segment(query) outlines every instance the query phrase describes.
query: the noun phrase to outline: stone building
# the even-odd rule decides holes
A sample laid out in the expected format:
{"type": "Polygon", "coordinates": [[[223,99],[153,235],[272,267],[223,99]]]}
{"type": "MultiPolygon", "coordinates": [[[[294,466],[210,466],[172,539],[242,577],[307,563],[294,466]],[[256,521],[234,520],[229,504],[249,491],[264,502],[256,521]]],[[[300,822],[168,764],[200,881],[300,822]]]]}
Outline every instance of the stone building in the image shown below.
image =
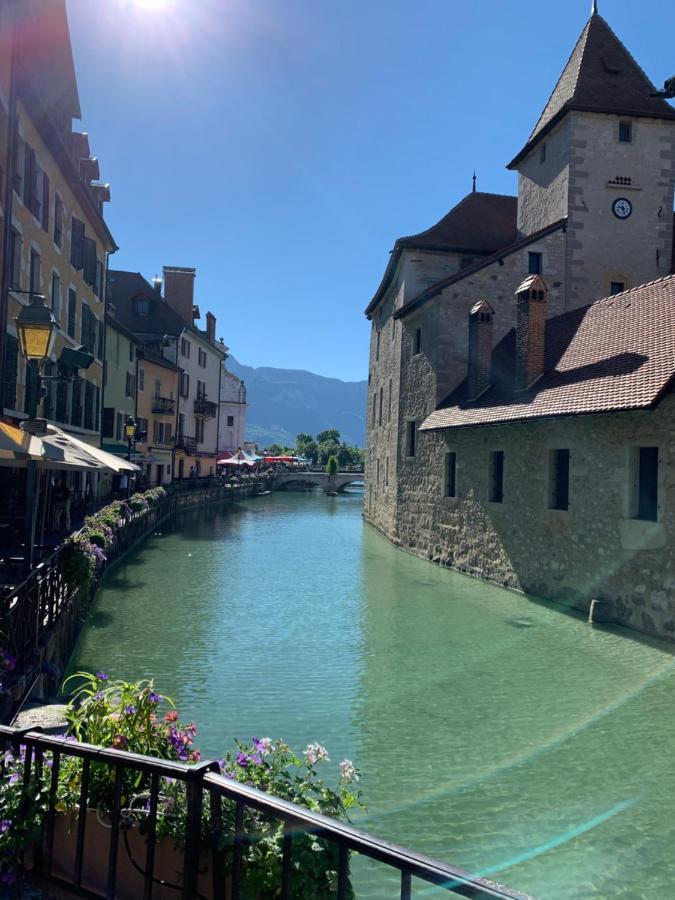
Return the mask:
{"type": "Polygon", "coordinates": [[[675,183],[675,110],[663,99],[603,18],[591,15],[540,118],[509,167],[518,173],[518,196],[508,197],[473,191],[427,232],[397,240],[381,283],[366,311],[371,323],[365,519],[402,547],[482,577],[587,609],[592,599],[611,600],[618,620],[645,631],[668,634],[675,620],[674,531],[668,504],[671,479],[675,485],[675,457],[671,462],[669,377],[675,372],[675,339],[670,328],[673,312],[673,190],[675,183]],[[660,379],[647,377],[656,364],[660,379]]]}

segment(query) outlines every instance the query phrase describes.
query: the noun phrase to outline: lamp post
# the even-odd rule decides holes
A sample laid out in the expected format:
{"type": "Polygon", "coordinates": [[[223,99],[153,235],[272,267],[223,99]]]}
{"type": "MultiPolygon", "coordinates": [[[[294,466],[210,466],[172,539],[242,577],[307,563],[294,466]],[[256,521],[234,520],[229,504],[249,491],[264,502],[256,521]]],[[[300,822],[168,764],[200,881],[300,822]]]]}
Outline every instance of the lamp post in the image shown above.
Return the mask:
{"type": "MultiPolygon", "coordinates": [[[[29,422],[36,426],[37,409],[41,390],[40,365],[49,359],[58,326],[51,310],[44,304],[44,295],[28,292],[30,297],[30,304],[22,309],[20,313],[15,319],[21,350],[26,360],[26,373],[25,380],[26,402],[25,407],[29,416],[29,422]]],[[[26,576],[32,567],[34,552],[35,523],[37,508],[36,500],[37,474],[35,461],[28,459],[26,467],[26,507],[24,541],[24,572],[26,576]]]]}
{"type": "Polygon", "coordinates": [[[26,400],[26,409],[30,418],[36,418],[41,386],[40,365],[49,360],[58,328],[58,324],[51,310],[45,304],[44,295],[26,291],[30,297],[30,304],[23,308],[15,320],[21,351],[26,360],[26,368],[25,389],[27,393],[26,400]]]}
{"type": "MultiPolygon", "coordinates": [[[[133,416],[129,415],[126,419],[124,429],[128,443],[127,460],[131,463],[131,456],[136,434],[137,424],[133,416]]],[[[131,474],[127,474],[127,498],[129,497],[130,493],[131,474]]]]}

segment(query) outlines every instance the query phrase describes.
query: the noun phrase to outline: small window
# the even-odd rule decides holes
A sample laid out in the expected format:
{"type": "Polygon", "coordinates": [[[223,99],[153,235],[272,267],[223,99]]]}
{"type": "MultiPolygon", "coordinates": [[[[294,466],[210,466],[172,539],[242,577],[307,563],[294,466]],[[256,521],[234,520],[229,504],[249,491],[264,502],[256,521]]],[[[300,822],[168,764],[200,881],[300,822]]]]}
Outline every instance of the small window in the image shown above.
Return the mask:
{"type": "Polygon", "coordinates": [[[388,487],[389,483],[389,457],[386,457],[385,462],[385,487],[388,487]]]}
{"type": "Polygon", "coordinates": [[[625,290],[625,283],[617,281],[612,281],[610,285],[610,295],[615,295],[621,293],[625,290]]]}
{"type": "Polygon", "coordinates": [[[628,122],[620,122],[619,125],[619,142],[626,143],[632,143],[632,123],[628,122]]]}
{"type": "Polygon", "coordinates": [[[130,341],[129,346],[129,362],[133,362],[134,360],[134,346],[130,341]]]}
{"type": "Polygon", "coordinates": [[[413,355],[417,355],[421,353],[421,328],[415,328],[413,336],[413,355]]]}
{"type": "Polygon", "coordinates": [[[55,272],[53,272],[51,282],[51,302],[52,310],[58,322],[60,315],[61,281],[59,275],[55,272]]]}
{"type": "Polygon", "coordinates": [[[538,252],[528,252],[528,270],[529,274],[541,274],[542,270],[542,253],[538,252]]]}
{"type": "Polygon", "coordinates": [[[144,385],[145,371],[143,368],[139,368],[138,375],[139,380],[138,387],[139,391],[144,391],[144,385]]]}
{"type": "Polygon", "coordinates": [[[559,510],[569,510],[569,488],[570,454],[569,449],[552,449],[549,455],[549,508],[559,510]]]}
{"type": "Polygon", "coordinates": [[[445,454],[445,465],[444,484],[445,488],[444,493],[446,497],[456,497],[456,452],[449,452],[445,454]]]}
{"type": "Polygon", "coordinates": [[[379,360],[380,352],[380,348],[381,332],[379,329],[376,333],[376,360],[379,360]]]}
{"type": "Polygon", "coordinates": [[[388,385],[388,421],[391,421],[392,407],[392,380],[390,377],[388,385]]]}
{"type": "Polygon", "coordinates": [[[11,259],[10,282],[10,286],[18,290],[21,288],[21,277],[22,249],[23,243],[21,235],[14,229],[12,229],[11,236],[11,259]]]}
{"type": "Polygon", "coordinates": [[[383,422],[383,400],[384,394],[383,387],[381,387],[379,393],[379,408],[378,425],[381,426],[383,422]]]}
{"type": "Polygon", "coordinates": [[[648,521],[658,521],[658,492],[659,452],[658,447],[639,447],[632,450],[631,457],[632,478],[631,517],[648,521]]]}
{"type": "Polygon", "coordinates": [[[540,147],[539,158],[540,164],[542,164],[546,161],[547,151],[547,145],[545,141],[540,147]]]}
{"type": "Polygon", "coordinates": [[[503,503],[503,498],[504,455],[504,451],[491,451],[489,461],[489,501],[496,503],[503,503]]]}
{"type": "Polygon", "coordinates": [[[75,338],[76,320],[76,293],[73,289],[69,289],[68,294],[68,307],[67,328],[67,332],[70,337],[75,338]]]}
{"type": "Polygon", "coordinates": [[[134,302],[134,306],[135,314],[140,317],[144,317],[149,315],[149,310],[150,304],[148,298],[137,298],[134,302]]]}
{"type": "Polygon", "coordinates": [[[230,415],[231,416],[227,416],[227,426],[229,427],[233,427],[234,425],[234,416],[230,415]]]}
{"type": "Polygon", "coordinates": [[[414,457],[416,450],[416,422],[414,421],[408,421],[406,425],[406,455],[409,457],[414,457]]]}

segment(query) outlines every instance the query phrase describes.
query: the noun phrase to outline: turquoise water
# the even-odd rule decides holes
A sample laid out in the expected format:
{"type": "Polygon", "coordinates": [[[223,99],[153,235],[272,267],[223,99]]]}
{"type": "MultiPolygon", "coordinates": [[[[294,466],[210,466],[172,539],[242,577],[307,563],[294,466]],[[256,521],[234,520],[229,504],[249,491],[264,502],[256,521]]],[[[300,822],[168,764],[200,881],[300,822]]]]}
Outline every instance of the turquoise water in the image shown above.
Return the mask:
{"type": "MultiPolygon", "coordinates": [[[[376,834],[543,898],[675,897],[675,671],[671,646],[638,639],[621,629],[598,629],[554,607],[466,578],[398,551],[362,522],[360,493],[331,498],[318,494],[277,493],[221,510],[210,509],[186,516],[147,541],[108,575],[74,657],[72,668],[101,669],[126,680],[152,676],[161,691],[174,697],[183,716],[199,723],[198,744],[206,756],[219,757],[236,737],[281,736],[299,750],[316,740],[330,749],[332,775],[343,756],[355,760],[368,809],[356,822],[376,834]]],[[[359,896],[392,897],[391,888],[366,876],[359,896]]],[[[442,892],[418,886],[418,896],[439,896],[442,892]]]]}

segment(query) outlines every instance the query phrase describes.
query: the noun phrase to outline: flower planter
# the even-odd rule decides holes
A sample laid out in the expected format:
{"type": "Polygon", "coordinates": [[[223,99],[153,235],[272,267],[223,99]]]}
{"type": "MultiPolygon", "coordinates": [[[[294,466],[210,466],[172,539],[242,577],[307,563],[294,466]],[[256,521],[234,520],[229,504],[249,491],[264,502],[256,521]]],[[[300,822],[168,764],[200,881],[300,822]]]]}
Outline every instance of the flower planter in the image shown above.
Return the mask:
{"type": "MultiPolygon", "coordinates": [[[[137,900],[144,894],[144,873],[147,847],[145,838],[135,826],[119,833],[115,900],[137,900]],[[130,857],[136,861],[137,869],[130,857]]],[[[82,869],[82,888],[103,897],[106,893],[109,851],[112,830],[101,822],[95,810],[88,810],[86,816],[85,836],[82,869]]],[[[176,847],[172,839],[166,838],[156,843],[153,871],[154,878],[174,886],[170,887],[154,882],[152,896],[154,900],[177,900],[181,895],[176,886],[182,887],[184,851],[176,847]]],[[[55,817],[52,876],[74,883],[78,819],[76,813],[59,813],[55,817]]],[[[212,900],[213,890],[210,854],[204,852],[200,858],[198,888],[198,895],[205,900],[212,900]]],[[[229,882],[226,886],[226,896],[230,896],[229,882]]]]}

